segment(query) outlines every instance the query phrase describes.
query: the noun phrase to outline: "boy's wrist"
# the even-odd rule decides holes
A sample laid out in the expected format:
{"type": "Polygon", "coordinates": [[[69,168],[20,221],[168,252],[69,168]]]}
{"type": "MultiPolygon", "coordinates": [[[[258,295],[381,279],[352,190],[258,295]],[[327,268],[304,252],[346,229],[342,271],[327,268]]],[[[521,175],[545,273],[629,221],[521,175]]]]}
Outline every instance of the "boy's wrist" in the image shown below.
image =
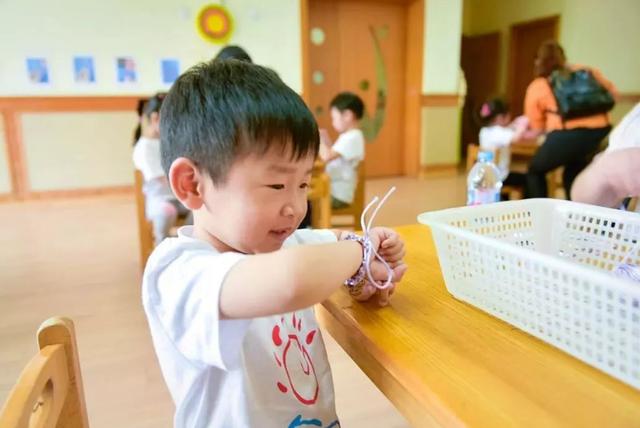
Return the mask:
{"type": "Polygon", "coordinates": [[[372,245],[370,240],[367,240],[360,236],[354,233],[348,232],[350,233],[343,234],[341,240],[356,241],[361,245],[362,249],[362,260],[360,265],[356,273],[346,280],[344,281],[344,285],[351,289],[358,286],[363,283],[364,283],[366,274],[365,261],[365,255],[371,246],[372,245]]]}

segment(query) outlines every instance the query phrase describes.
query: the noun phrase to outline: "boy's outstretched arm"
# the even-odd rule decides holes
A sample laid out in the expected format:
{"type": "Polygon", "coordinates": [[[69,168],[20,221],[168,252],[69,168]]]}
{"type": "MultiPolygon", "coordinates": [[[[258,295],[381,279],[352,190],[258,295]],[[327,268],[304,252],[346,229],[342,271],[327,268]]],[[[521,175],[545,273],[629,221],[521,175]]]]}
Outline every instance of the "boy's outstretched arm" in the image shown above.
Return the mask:
{"type": "MultiPolygon", "coordinates": [[[[354,241],[341,241],[336,243],[298,246],[270,253],[248,256],[234,266],[223,281],[219,304],[221,318],[252,318],[288,312],[308,307],[324,300],[342,285],[345,280],[355,274],[362,262],[363,252],[362,245],[354,241]]],[[[379,242],[375,237],[373,243],[377,249],[379,242]]]]}

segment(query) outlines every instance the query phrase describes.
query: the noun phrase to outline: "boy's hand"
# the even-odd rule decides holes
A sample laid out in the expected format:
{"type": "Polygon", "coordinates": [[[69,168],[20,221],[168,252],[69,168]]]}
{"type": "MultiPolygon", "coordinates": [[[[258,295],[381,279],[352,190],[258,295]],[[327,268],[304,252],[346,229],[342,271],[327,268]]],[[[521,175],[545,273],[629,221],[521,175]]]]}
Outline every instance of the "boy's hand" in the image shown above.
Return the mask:
{"type": "Polygon", "coordinates": [[[377,250],[378,254],[393,268],[403,261],[405,254],[404,242],[401,239],[397,232],[392,229],[383,227],[375,227],[370,230],[369,234],[372,239],[375,237],[380,244],[377,250]]]}
{"type": "Polygon", "coordinates": [[[330,136],[327,130],[325,129],[320,129],[319,131],[319,135],[321,144],[325,145],[330,147],[332,145],[330,136]]]}
{"type": "MultiPolygon", "coordinates": [[[[369,300],[372,296],[377,295],[378,303],[381,307],[387,305],[390,297],[393,293],[396,285],[402,278],[407,269],[407,267],[403,260],[405,253],[404,243],[393,229],[379,227],[371,229],[369,233],[374,247],[378,253],[389,265],[393,270],[393,274],[392,283],[388,289],[381,290],[376,287],[367,280],[362,285],[354,287],[350,292],[354,299],[360,301],[364,301],[369,300]]],[[[385,283],[387,279],[388,273],[384,265],[376,259],[371,264],[371,272],[373,279],[380,283],[385,283]]]]}
{"type": "MultiPolygon", "coordinates": [[[[400,281],[407,269],[407,265],[402,262],[393,268],[393,276],[391,285],[382,291],[372,284],[367,279],[362,283],[349,290],[350,295],[357,301],[368,301],[373,295],[377,296],[378,305],[383,306],[387,305],[390,297],[395,291],[396,284],[400,281]]],[[[374,279],[379,283],[386,283],[388,272],[382,263],[377,260],[371,264],[371,272],[374,279]]]]}

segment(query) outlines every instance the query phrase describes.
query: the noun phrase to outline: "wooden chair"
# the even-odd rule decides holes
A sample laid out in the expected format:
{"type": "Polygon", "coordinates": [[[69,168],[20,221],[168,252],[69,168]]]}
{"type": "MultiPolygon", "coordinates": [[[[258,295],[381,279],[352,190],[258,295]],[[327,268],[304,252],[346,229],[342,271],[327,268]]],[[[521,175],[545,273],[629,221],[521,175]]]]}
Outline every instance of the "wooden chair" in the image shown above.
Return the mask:
{"type": "Polygon", "coordinates": [[[25,367],[0,411],[0,428],[25,428],[29,427],[56,428],[89,428],[73,322],[66,318],[50,318],[40,325],[37,335],[39,351],[25,367]]]}
{"type": "Polygon", "coordinates": [[[331,227],[331,205],[330,182],[330,178],[324,171],[324,164],[319,164],[318,166],[314,165],[310,186],[310,190],[308,196],[311,206],[311,227],[315,229],[325,229],[331,227]]]}
{"type": "Polygon", "coordinates": [[[547,193],[549,198],[566,198],[566,197],[563,185],[563,175],[564,167],[559,167],[554,170],[550,171],[546,176],[547,186],[547,193]],[[560,190],[562,194],[559,196],[557,195],[560,190]]]}
{"type": "Polygon", "coordinates": [[[153,228],[151,222],[147,220],[145,212],[145,197],[143,191],[143,187],[144,179],[142,174],[139,170],[135,170],[134,191],[135,191],[136,207],[138,227],[140,247],[140,262],[143,269],[149,256],[153,250],[154,246],[154,239],[153,228]]]}
{"type": "Polygon", "coordinates": [[[332,216],[350,216],[350,221],[346,222],[337,222],[332,219],[331,223],[334,226],[351,226],[359,228],[360,218],[365,206],[365,169],[364,162],[360,162],[357,169],[357,183],[354,195],[353,203],[344,208],[336,209],[332,209],[332,216]]]}
{"type": "MultiPolygon", "coordinates": [[[[144,269],[147,260],[154,248],[154,242],[155,242],[152,223],[146,217],[145,208],[146,204],[143,190],[144,178],[142,174],[139,170],[135,170],[134,189],[135,193],[137,217],[140,246],[140,258],[141,268],[144,269]]],[[[174,227],[170,229],[169,236],[177,236],[177,229],[181,226],[185,224],[186,216],[179,216],[174,227]]]]}

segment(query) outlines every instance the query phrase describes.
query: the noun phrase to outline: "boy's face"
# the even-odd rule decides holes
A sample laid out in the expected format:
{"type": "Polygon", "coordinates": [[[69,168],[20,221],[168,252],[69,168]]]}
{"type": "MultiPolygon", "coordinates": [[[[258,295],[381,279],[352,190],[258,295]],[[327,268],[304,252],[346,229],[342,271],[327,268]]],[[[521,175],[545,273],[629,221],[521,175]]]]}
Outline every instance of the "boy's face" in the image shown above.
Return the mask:
{"type": "Polygon", "coordinates": [[[283,243],[297,228],[307,212],[307,195],[314,159],[313,154],[298,160],[292,160],[289,149],[284,152],[276,146],[263,155],[253,154],[237,159],[232,166],[225,181],[215,186],[209,176],[203,186],[204,205],[194,213],[194,225],[201,232],[205,232],[219,251],[232,250],[250,254],[270,252],[280,249],[283,243]]]}
{"type": "Polygon", "coordinates": [[[355,124],[355,117],[352,111],[348,110],[340,111],[336,107],[332,107],[330,111],[332,122],[332,126],[338,133],[342,133],[352,128],[355,124]]]}

